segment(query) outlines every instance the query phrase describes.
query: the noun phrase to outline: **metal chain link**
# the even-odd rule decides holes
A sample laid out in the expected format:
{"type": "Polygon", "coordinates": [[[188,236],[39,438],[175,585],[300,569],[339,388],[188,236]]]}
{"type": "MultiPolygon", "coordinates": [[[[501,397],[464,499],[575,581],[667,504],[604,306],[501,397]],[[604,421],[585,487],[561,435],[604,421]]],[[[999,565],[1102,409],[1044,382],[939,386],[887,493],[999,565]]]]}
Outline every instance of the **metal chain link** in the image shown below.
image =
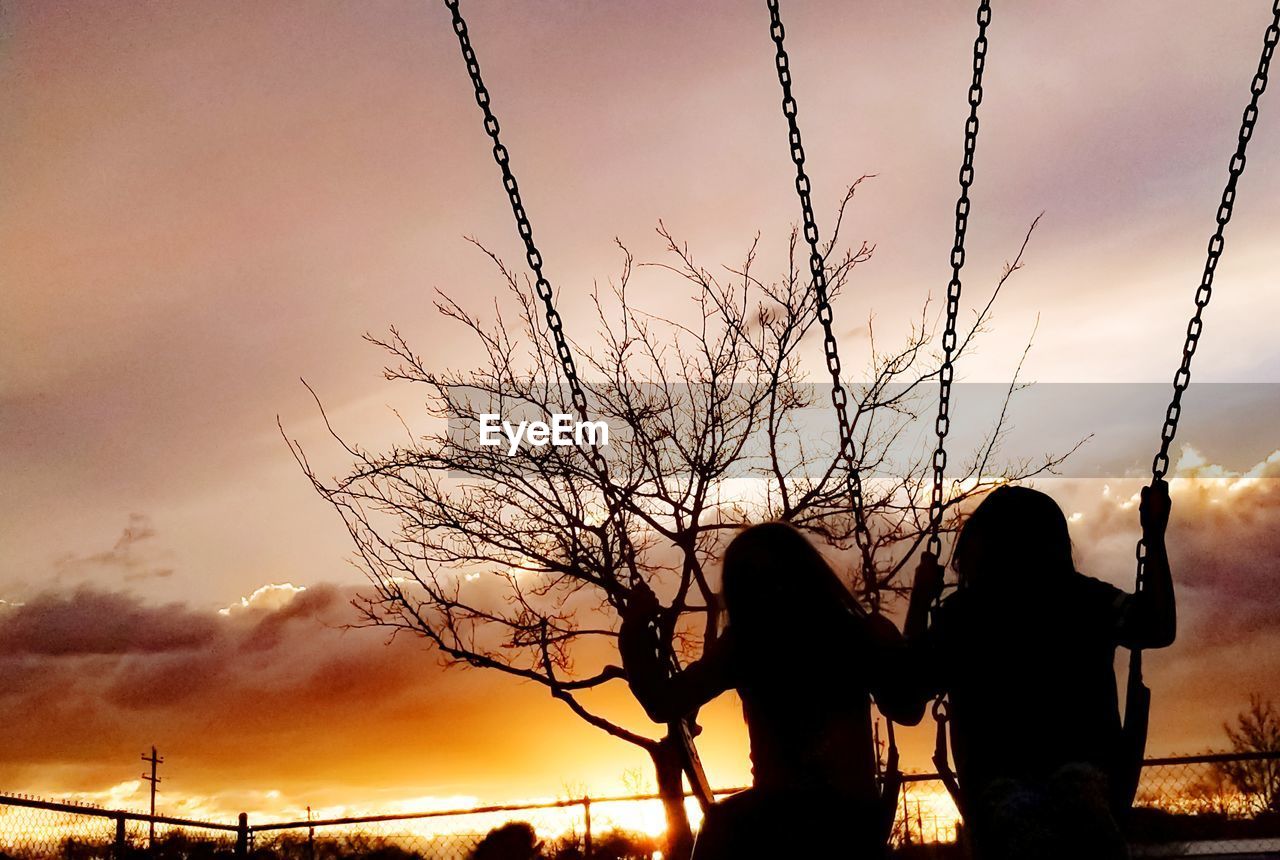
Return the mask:
{"type": "Polygon", "coordinates": [[[776,48],[776,68],[783,95],[782,108],[789,127],[790,154],[796,169],[795,187],[800,201],[803,220],[803,234],[810,251],[809,264],[816,301],[817,317],[823,329],[823,343],[826,362],[832,381],[831,400],[836,413],[840,435],[840,455],[846,465],[846,483],[855,521],[855,537],[861,557],[863,579],[867,597],[878,612],[879,584],[872,557],[872,540],[865,514],[861,477],[848,412],[848,395],[842,380],[841,362],[833,329],[833,313],[829,298],[824,257],[819,247],[819,235],[811,199],[810,181],[805,169],[805,155],[797,119],[798,107],[792,94],[789,58],[784,46],[785,29],[781,21],[778,0],[767,0],[771,21],[770,33],[776,48]]]}
{"type": "MultiPolygon", "coordinates": [[[[864,590],[873,612],[880,612],[879,583],[872,556],[872,537],[866,520],[861,479],[848,411],[848,394],[844,387],[837,341],[833,329],[833,312],[830,304],[824,259],[819,246],[819,235],[811,199],[810,181],[804,167],[805,155],[797,119],[798,105],[792,93],[789,60],[784,43],[785,29],[781,21],[778,0],[766,0],[771,18],[770,33],[776,48],[776,68],[782,92],[782,106],[789,130],[790,155],[796,169],[795,187],[801,204],[804,237],[810,250],[809,262],[818,318],[823,330],[826,362],[832,379],[831,400],[836,413],[840,436],[840,455],[846,463],[846,487],[855,519],[855,537],[861,558],[864,590]]],[[[898,766],[898,751],[892,720],[886,716],[889,757],[881,777],[882,800],[890,800],[896,805],[901,776],[898,766]]],[[[892,812],[885,824],[892,827],[892,812]]]]}
{"type": "MultiPolygon", "coordinates": [[[[564,333],[562,319],[554,304],[554,290],[543,272],[543,259],[534,241],[532,227],[523,203],[517,182],[510,165],[509,152],[500,139],[500,125],[490,106],[490,95],[483,81],[478,61],[470,42],[467,25],[459,10],[459,0],[443,0],[452,16],[452,22],[475,94],[475,98],[484,115],[484,128],[493,143],[492,152],[502,174],[502,179],[520,236],[524,243],[527,262],[535,277],[535,290],[544,307],[546,321],[570,391],[573,405],[581,421],[589,421],[587,399],[576,370],[573,355],[564,333]]],[[[623,504],[609,478],[607,462],[594,439],[586,451],[589,464],[600,480],[609,508],[608,521],[618,521],[623,504]]],[[[625,528],[619,523],[616,533],[623,559],[628,568],[633,586],[640,579],[634,549],[625,528]]]]}
{"type": "MultiPolygon", "coordinates": [[[[1173,379],[1173,395],[1167,410],[1161,432],[1160,449],[1153,459],[1152,470],[1153,482],[1164,478],[1170,466],[1169,451],[1177,431],[1182,409],[1181,400],[1191,380],[1191,365],[1203,328],[1203,314],[1211,299],[1215,272],[1224,248],[1224,233],[1233,213],[1238,181],[1245,168],[1247,146],[1252,136],[1258,118],[1260,98],[1267,87],[1270,64],[1280,37],[1280,0],[1274,0],[1273,19],[1265,34],[1261,57],[1250,87],[1251,99],[1243,113],[1236,150],[1229,163],[1229,177],[1223,192],[1216,217],[1216,228],[1208,243],[1207,257],[1201,280],[1194,297],[1195,311],[1188,324],[1181,363],[1173,379]]],[[[1137,567],[1137,586],[1139,591],[1144,585],[1147,547],[1144,539],[1140,539],[1136,547],[1137,567]]]]}
{"type": "MultiPolygon", "coordinates": [[[[960,194],[955,208],[955,231],[951,258],[952,276],[948,284],[946,318],[942,341],[943,362],[939,370],[939,403],[935,426],[937,443],[933,456],[933,477],[929,521],[929,534],[925,550],[938,558],[941,553],[940,529],[945,507],[944,487],[947,458],[946,440],[950,427],[950,400],[954,371],[954,358],[958,343],[957,325],[962,286],[961,274],[965,259],[965,242],[971,205],[969,191],[974,179],[974,159],[979,128],[978,110],[983,98],[982,82],[988,45],[986,32],[991,20],[990,0],[981,0],[976,16],[979,32],[974,42],[971,85],[968,92],[969,114],[965,127],[963,160],[959,175],[960,194]]],[[[963,798],[950,763],[947,747],[947,734],[950,717],[948,697],[942,692],[932,701],[931,714],[936,724],[935,748],[933,760],[942,781],[959,808],[963,806],[963,798]]],[[[933,608],[936,613],[940,606],[939,598],[933,608]]]]}
{"type": "MultiPolygon", "coordinates": [[[[536,293],[543,304],[547,323],[570,391],[573,404],[581,420],[589,421],[587,400],[576,370],[574,359],[563,330],[563,322],[554,304],[554,292],[542,269],[542,258],[534,242],[532,229],[519,192],[518,184],[510,167],[508,151],[499,138],[500,126],[490,107],[490,95],[483,82],[477,58],[471,46],[466,23],[461,14],[458,0],[443,0],[452,15],[452,22],[475,93],[475,98],[484,115],[484,129],[493,142],[493,155],[500,169],[519,233],[525,245],[527,262],[534,274],[536,293]]],[[[620,517],[624,503],[610,479],[607,462],[594,440],[588,449],[587,457],[600,482],[608,507],[607,522],[613,522],[622,559],[628,570],[631,588],[647,587],[640,573],[635,548],[620,517]]],[[[693,793],[704,812],[715,799],[701,764],[693,738],[700,731],[692,714],[668,724],[668,738],[674,738],[683,755],[682,765],[693,793]]],[[[659,658],[665,661],[673,673],[681,670],[679,659],[671,645],[661,618],[654,618],[648,626],[659,635],[659,658]]]]}
{"type": "Polygon", "coordinates": [[[965,244],[970,208],[969,190],[974,180],[974,158],[979,127],[978,111],[983,95],[982,81],[988,44],[986,32],[991,20],[991,10],[989,0],[982,0],[977,13],[978,33],[974,44],[972,80],[968,95],[970,111],[965,128],[963,163],[959,173],[960,192],[955,211],[955,234],[951,257],[952,276],[947,289],[946,323],[942,340],[943,362],[939,371],[939,403],[935,426],[937,443],[933,456],[933,480],[927,550],[936,557],[941,553],[940,529],[945,505],[944,490],[947,455],[945,444],[950,425],[950,398],[954,372],[953,360],[957,346],[957,322],[962,288],[961,273],[965,260],[965,244]]]}
{"type": "MultiPolygon", "coordinates": [[[[502,183],[516,219],[516,228],[525,243],[525,258],[534,273],[534,283],[543,307],[575,409],[582,421],[591,421],[586,406],[586,397],[568,344],[552,287],[543,273],[543,257],[534,243],[534,232],[511,167],[511,158],[499,138],[498,118],[489,107],[489,91],[480,75],[480,67],[457,0],[443,0],[453,18],[453,25],[476,95],[476,103],[484,113],[484,130],[493,142],[493,156],[502,172],[502,183]]],[[[593,439],[586,455],[598,479],[609,509],[607,521],[614,523],[622,559],[626,565],[632,588],[645,584],[636,560],[636,549],[621,520],[623,502],[609,478],[608,464],[593,439]]],[[[714,798],[701,764],[693,738],[700,729],[691,716],[669,723],[668,737],[675,737],[684,752],[684,768],[692,791],[705,811],[714,798]]],[[[662,619],[656,618],[649,625],[659,636],[659,659],[665,659],[672,672],[680,671],[680,659],[662,635],[662,619]]]]}

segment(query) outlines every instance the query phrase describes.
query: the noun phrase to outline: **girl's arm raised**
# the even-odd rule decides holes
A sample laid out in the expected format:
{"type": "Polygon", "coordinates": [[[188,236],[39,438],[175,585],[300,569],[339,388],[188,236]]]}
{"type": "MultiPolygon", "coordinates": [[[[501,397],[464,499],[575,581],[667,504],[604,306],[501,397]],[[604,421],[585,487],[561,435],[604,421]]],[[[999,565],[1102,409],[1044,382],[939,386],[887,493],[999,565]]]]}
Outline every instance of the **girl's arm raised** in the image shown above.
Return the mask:
{"type": "Polygon", "coordinates": [[[1143,589],[1132,597],[1123,621],[1121,643],[1127,647],[1147,649],[1167,647],[1175,641],[1177,626],[1176,601],[1169,560],[1165,545],[1165,534],[1170,512],[1169,486],[1164,480],[1156,480],[1150,487],[1142,488],[1140,514],[1146,548],[1145,580],[1143,589]]]}
{"type": "Polygon", "coordinates": [[[904,628],[904,636],[909,640],[919,640],[927,633],[930,608],[942,593],[945,573],[936,556],[928,552],[924,552],[917,567],[904,628]]]}
{"type": "Polygon", "coordinates": [[[652,593],[646,587],[642,593],[636,591],[624,615],[619,632],[619,648],[628,684],[647,714],[654,722],[665,723],[685,717],[728,689],[730,685],[728,644],[724,637],[706,643],[702,657],[673,674],[668,662],[664,661],[657,626],[661,608],[652,593]]]}

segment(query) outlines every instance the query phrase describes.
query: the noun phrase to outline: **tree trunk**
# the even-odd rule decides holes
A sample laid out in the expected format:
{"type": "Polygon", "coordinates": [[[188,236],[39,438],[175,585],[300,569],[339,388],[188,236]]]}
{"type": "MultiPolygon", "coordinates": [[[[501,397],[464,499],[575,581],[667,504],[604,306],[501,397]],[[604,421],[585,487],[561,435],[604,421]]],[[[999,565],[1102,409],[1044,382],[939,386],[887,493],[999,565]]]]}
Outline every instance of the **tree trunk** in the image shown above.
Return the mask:
{"type": "Polygon", "coordinates": [[[668,731],[667,736],[649,751],[655,766],[658,790],[663,803],[667,827],[667,847],[665,857],[675,860],[687,860],[692,852],[693,836],[684,805],[684,787],[680,753],[677,746],[679,740],[668,731]]]}

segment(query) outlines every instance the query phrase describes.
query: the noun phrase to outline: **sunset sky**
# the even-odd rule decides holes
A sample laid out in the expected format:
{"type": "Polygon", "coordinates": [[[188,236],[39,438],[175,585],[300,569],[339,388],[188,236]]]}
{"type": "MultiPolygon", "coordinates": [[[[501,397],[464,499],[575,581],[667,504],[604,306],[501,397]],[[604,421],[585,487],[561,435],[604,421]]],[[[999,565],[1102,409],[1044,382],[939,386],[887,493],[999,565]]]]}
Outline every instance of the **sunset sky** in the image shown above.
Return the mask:
{"type": "MultiPolygon", "coordinates": [[[[513,309],[490,262],[463,238],[473,235],[514,264],[522,255],[445,9],[435,2],[78,2],[11,0],[0,7],[0,457],[7,467],[0,519],[0,791],[82,796],[109,805],[140,803],[138,754],[155,743],[166,757],[163,808],[217,812],[347,806],[382,809],[623,791],[644,754],[582,724],[539,688],[439,664],[419,642],[343,627],[361,583],[342,524],[309,487],[276,428],[277,415],[327,475],[345,469],[300,378],[314,386],[342,433],[374,449],[403,432],[392,406],[412,419],[419,394],[382,381],[383,356],[360,337],[396,325],[432,368],[466,368],[478,360],[473,342],[431,308],[437,287],[482,313],[513,309]]],[[[1023,377],[1043,382],[1167,382],[1172,376],[1270,6],[1257,0],[1113,2],[997,4],[991,33],[965,282],[974,303],[986,293],[1037,213],[1046,214],[980,348],[957,371],[963,381],[1006,381],[1039,320],[1023,377]]],[[[589,287],[619,272],[618,237],[641,261],[662,259],[659,219],[709,267],[738,263],[759,231],[761,269],[781,272],[789,227],[798,217],[763,2],[503,2],[472,0],[464,8],[568,330],[590,330],[589,287]]],[[[945,285],[974,27],[972,3],[791,1],[783,7],[819,222],[827,226],[846,184],[868,173],[844,231],[877,247],[836,309],[849,368],[866,359],[868,314],[882,333],[902,330],[945,285]]],[[[1259,425],[1247,463],[1215,441],[1212,416],[1199,415],[1195,434],[1180,437],[1170,542],[1184,623],[1178,644],[1148,660],[1156,701],[1150,750],[1167,754],[1222,746],[1221,727],[1256,691],[1279,699],[1280,503],[1280,431],[1259,425]]],[[[1280,91],[1265,97],[1195,368],[1196,383],[1279,383],[1280,91]]],[[[1127,585],[1138,521],[1132,502],[1158,437],[1159,411],[1127,477],[1045,483],[1071,516],[1079,569],[1127,585]]],[[[706,712],[703,756],[717,785],[747,781],[746,736],[730,696],[706,712]]],[[[676,315],[689,308],[686,284],[648,269],[633,282],[647,309],[676,315]]],[[[635,729],[653,730],[620,688],[601,696],[601,706],[635,729]]],[[[907,734],[909,767],[927,768],[927,727],[907,734]]],[[[1078,437],[1101,429],[1081,416],[1078,437]]]]}

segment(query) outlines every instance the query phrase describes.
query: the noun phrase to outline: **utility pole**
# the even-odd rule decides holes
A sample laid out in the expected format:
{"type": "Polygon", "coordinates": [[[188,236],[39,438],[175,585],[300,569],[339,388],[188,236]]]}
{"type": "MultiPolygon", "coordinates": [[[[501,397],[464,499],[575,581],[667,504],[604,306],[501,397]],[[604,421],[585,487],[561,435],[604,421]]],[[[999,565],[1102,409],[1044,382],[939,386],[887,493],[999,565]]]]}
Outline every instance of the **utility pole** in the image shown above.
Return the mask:
{"type": "Polygon", "coordinates": [[[145,752],[141,757],[144,762],[149,762],[151,766],[149,776],[146,772],[141,775],[142,779],[150,783],[150,812],[148,848],[154,847],[157,785],[162,781],[157,774],[158,765],[164,762],[163,758],[158,756],[156,747],[152,745],[149,757],[145,752]]]}

